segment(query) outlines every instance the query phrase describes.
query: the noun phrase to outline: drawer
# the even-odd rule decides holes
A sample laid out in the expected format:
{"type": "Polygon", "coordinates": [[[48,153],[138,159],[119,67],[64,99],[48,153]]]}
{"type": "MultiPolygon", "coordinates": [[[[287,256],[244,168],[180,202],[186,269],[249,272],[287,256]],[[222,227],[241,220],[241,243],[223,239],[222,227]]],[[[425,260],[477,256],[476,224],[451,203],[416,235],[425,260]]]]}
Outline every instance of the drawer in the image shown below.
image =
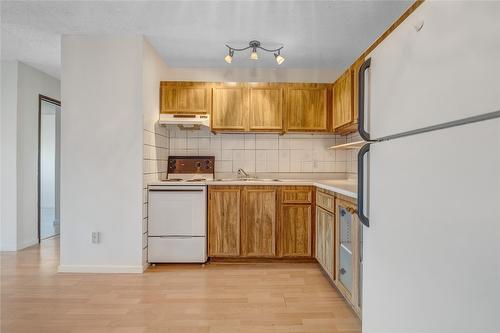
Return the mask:
{"type": "Polygon", "coordinates": [[[318,191],[316,195],[316,205],[317,205],[332,213],[336,212],[335,211],[335,201],[334,197],[328,194],[321,192],[318,191]]]}
{"type": "Polygon", "coordinates": [[[291,204],[296,203],[312,203],[312,189],[310,188],[296,188],[292,189],[283,189],[282,192],[282,203],[287,203],[291,204]]]}
{"type": "Polygon", "coordinates": [[[207,259],[207,250],[206,237],[149,237],[148,242],[148,263],[204,263],[207,259]]]}

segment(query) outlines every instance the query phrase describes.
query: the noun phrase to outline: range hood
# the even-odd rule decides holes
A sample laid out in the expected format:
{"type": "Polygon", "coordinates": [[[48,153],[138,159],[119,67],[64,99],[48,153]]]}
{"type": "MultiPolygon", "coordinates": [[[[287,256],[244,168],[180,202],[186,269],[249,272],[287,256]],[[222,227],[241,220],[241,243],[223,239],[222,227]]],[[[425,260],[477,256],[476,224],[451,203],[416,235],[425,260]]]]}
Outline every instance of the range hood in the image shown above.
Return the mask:
{"type": "Polygon", "coordinates": [[[160,114],[159,125],[177,125],[184,128],[189,129],[196,129],[200,127],[200,126],[204,126],[209,127],[210,123],[210,118],[209,114],[160,114]]]}

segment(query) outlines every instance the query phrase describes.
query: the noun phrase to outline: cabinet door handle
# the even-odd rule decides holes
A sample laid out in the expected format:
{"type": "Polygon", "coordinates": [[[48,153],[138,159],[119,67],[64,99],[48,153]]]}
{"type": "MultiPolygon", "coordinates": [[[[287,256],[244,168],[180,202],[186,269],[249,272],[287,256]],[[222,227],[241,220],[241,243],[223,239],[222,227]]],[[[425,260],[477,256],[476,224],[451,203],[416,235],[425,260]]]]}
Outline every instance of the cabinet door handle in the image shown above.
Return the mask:
{"type": "Polygon", "coordinates": [[[357,202],[358,216],[361,222],[367,227],[369,227],[369,218],[364,215],[364,159],[365,155],[369,152],[370,148],[370,144],[368,143],[361,147],[358,154],[358,170],[357,198],[357,202]]]}
{"type": "Polygon", "coordinates": [[[339,271],[340,274],[344,275],[346,272],[347,271],[343,268],[342,267],[339,271]]]}
{"type": "Polygon", "coordinates": [[[346,207],[346,211],[352,214],[357,214],[357,210],[355,209],[350,207],[346,207]]]}

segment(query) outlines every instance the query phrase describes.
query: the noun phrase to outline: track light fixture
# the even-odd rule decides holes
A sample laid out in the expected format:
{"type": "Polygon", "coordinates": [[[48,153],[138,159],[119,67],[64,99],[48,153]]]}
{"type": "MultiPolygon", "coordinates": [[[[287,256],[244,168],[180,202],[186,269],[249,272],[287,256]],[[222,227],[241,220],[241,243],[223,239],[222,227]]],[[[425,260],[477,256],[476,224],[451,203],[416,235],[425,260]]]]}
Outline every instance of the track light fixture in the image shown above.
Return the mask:
{"type": "Polygon", "coordinates": [[[250,55],[250,59],[254,60],[258,60],[259,58],[257,51],[257,48],[274,54],[276,62],[280,65],[286,60],[280,53],[283,46],[276,49],[267,49],[261,46],[260,41],[253,40],[249,42],[249,46],[242,48],[234,48],[226,44],[226,46],[228,49],[228,55],[224,59],[228,64],[232,63],[232,59],[235,51],[244,51],[249,49],[253,49],[250,55]]]}

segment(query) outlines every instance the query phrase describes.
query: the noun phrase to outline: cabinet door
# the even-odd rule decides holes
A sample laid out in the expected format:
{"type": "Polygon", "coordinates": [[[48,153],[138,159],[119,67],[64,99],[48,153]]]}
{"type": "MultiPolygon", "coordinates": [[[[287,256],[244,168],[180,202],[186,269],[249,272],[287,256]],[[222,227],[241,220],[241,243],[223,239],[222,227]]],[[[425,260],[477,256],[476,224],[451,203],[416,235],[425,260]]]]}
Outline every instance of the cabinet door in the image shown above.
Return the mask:
{"type": "Polygon", "coordinates": [[[215,189],[209,188],[209,218],[208,229],[209,256],[240,256],[240,189],[236,188],[228,189],[215,189]]]}
{"type": "Polygon", "coordinates": [[[177,82],[162,82],[160,86],[160,113],[193,114],[203,114],[210,113],[210,90],[207,84],[201,83],[177,82]]]}
{"type": "Polygon", "coordinates": [[[214,87],[213,90],[212,125],[212,130],[225,131],[223,130],[232,131],[245,131],[247,127],[248,107],[248,89],[245,87],[237,86],[235,87],[214,87]]]}
{"type": "Polygon", "coordinates": [[[283,89],[279,86],[271,86],[269,87],[250,87],[249,90],[250,97],[249,118],[249,129],[256,131],[283,131],[283,89]]]}
{"type": "Polygon", "coordinates": [[[324,254],[325,256],[324,249],[324,231],[325,215],[323,210],[319,207],[317,207],[316,210],[316,246],[315,257],[320,265],[324,267],[324,254]]]}
{"type": "Polygon", "coordinates": [[[330,277],[333,281],[334,278],[335,242],[334,234],[335,224],[334,214],[331,213],[317,206],[317,210],[316,221],[317,221],[316,228],[317,235],[316,239],[317,245],[317,251],[321,252],[318,261],[322,266],[326,272],[330,277]]]}
{"type": "Polygon", "coordinates": [[[242,230],[242,255],[256,257],[268,257],[276,255],[276,218],[277,192],[276,188],[263,188],[248,187],[243,190],[243,203],[242,230]]]}
{"type": "Polygon", "coordinates": [[[327,85],[319,85],[319,87],[299,86],[288,87],[286,96],[287,114],[287,131],[301,131],[305,132],[310,131],[326,131],[328,128],[328,97],[329,89],[327,85]]]}
{"type": "Polygon", "coordinates": [[[177,91],[177,108],[179,112],[192,113],[206,113],[209,111],[208,102],[208,89],[204,86],[199,87],[195,86],[193,87],[179,87],[177,91]]]}
{"type": "Polygon", "coordinates": [[[304,257],[310,257],[312,253],[311,216],[311,205],[292,205],[284,204],[281,208],[281,256],[304,257]]]}
{"type": "Polygon", "coordinates": [[[349,69],[334,83],[333,92],[333,128],[334,130],[346,125],[350,124],[353,120],[353,73],[351,69],[349,69]]]}

